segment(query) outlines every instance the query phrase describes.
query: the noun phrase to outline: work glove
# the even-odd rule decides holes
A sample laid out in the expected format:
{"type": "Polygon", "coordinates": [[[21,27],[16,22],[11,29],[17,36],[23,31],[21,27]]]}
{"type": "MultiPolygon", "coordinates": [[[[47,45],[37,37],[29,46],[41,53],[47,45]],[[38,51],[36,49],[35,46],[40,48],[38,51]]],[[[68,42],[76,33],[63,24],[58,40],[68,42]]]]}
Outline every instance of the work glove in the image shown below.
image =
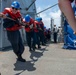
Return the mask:
{"type": "Polygon", "coordinates": [[[33,24],[32,24],[29,26],[31,30],[33,28],[33,24]]]}

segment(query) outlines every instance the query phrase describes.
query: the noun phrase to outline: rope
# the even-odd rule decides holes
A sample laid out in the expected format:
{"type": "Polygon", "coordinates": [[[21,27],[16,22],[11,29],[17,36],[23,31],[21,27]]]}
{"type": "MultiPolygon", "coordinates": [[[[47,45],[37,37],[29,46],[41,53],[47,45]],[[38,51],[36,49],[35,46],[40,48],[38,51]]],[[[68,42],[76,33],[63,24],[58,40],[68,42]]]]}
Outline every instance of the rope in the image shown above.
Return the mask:
{"type": "Polygon", "coordinates": [[[36,14],[36,15],[41,13],[57,5],[59,4],[57,3],[55,4],[54,5],[47,8],[37,13],[36,14]]]}

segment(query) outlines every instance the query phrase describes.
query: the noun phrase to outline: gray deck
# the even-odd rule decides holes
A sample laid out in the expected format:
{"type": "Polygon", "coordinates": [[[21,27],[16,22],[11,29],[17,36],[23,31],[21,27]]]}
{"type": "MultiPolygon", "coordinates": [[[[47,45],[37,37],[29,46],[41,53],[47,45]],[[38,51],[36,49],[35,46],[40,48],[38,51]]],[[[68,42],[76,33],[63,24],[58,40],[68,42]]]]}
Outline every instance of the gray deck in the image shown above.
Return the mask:
{"type": "Polygon", "coordinates": [[[12,50],[1,52],[0,53],[0,69],[1,75],[75,75],[76,73],[76,50],[66,50],[62,49],[62,45],[64,44],[49,44],[47,47],[43,46],[41,50],[36,50],[36,51],[31,53],[28,51],[28,47],[26,45],[25,47],[25,51],[23,55],[23,56],[26,60],[28,62],[24,63],[16,61],[16,57],[12,50]]]}

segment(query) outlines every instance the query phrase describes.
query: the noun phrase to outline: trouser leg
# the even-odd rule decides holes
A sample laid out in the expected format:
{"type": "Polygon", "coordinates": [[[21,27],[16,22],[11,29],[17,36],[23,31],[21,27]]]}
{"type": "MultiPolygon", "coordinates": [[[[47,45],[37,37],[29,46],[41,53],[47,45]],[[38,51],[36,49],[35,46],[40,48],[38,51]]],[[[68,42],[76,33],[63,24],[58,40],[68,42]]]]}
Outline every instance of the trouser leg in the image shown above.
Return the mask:
{"type": "Polygon", "coordinates": [[[31,37],[30,32],[26,32],[26,38],[28,46],[31,47],[31,37]]]}
{"type": "Polygon", "coordinates": [[[20,37],[20,32],[18,31],[10,31],[12,32],[8,31],[7,32],[8,40],[9,40],[12,46],[13,50],[13,51],[16,55],[21,54],[21,56],[24,50],[24,46],[22,42],[21,35],[20,37]]]}
{"type": "Polygon", "coordinates": [[[56,44],[57,40],[57,33],[54,33],[54,41],[56,44]]]}

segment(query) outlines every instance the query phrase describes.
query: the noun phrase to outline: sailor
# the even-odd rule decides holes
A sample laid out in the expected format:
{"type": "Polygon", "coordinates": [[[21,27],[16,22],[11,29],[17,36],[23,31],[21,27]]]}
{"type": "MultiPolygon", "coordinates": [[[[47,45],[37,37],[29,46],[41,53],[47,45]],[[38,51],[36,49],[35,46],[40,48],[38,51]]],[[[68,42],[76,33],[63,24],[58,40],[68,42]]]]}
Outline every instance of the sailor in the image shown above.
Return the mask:
{"type": "Polygon", "coordinates": [[[7,33],[8,40],[9,40],[12,46],[13,50],[13,51],[17,56],[18,57],[17,60],[22,62],[26,62],[26,60],[22,58],[22,55],[24,51],[24,47],[21,36],[19,30],[20,29],[23,27],[20,25],[18,20],[21,19],[22,19],[22,17],[20,11],[19,12],[20,7],[20,3],[16,1],[13,1],[10,8],[5,8],[3,12],[1,14],[0,12],[0,17],[4,18],[4,23],[3,24],[6,29],[7,33]]]}
{"type": "Polygon", "coordinates": [[[40,25],[39,21],[40,23],[40,19],[37,17],[34,23],[34,28],[35,40],[36,41],[35,46],[37,44],[38,45],[38,49],[40,49],[41,48],[40,43],[40,37],[39,30],[41,30],[40,25]]]}
{"type": "Polygon", "coordinates": [[[29,51],[35,51],[35,45],[34,32],[33,30],[34,26],[34,20],[31,16],[27,14],[24,19],[25,20],[23,20],[26,25],[25,26],[26,38],[29,49],[29,51]]]}
{"type": "Polygon", "coordinates": [[[39,16],[40,22],[39,22],[41,30],[39,30],[40,38],[40,40],[43,46],[45,46],[45,41],[44,30],[44,24],[41,17],[40,18],[39,16]]]}
{"type": "Polygon", "coordinates": [[[53,30],[53,35],[54,43],[57,43],[57,33],[58,29],[57,29],[56,25],[54,25],[53,30]]]}

